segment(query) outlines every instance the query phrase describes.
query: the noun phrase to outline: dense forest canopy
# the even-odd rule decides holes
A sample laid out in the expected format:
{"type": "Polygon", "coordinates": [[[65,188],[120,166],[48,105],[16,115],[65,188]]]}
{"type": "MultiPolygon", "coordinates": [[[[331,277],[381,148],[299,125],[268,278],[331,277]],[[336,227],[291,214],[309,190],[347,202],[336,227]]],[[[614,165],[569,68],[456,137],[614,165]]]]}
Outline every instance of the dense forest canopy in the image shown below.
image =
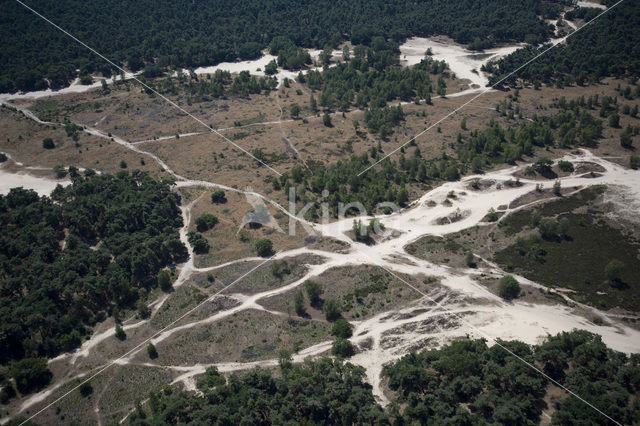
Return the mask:
{"type": "MultiPolygon", "coordinates": [[[[574,36],[569,37],[566,45],[557,46],[508,79],[504,84],[513,83],[519,78],[532,83],[539,82],[549,83],[556,81],[559,86],[576,83],[580,85],[599,81],[604,77],[611,76],[620,77],[629,75],[637,79],[640,75],[640,9],[635,1],[625,1],[606,13],[574,36]]],[[[485,69],[495,74],[489,81],[496,82],[549,47],[547,45],[540,47],[529,46],[488,65],[485,69]]],[[[593,14],[589,15],[585,14],[584,19],[593,18],[593,14]]],[[[616,2],[606,1],[610,6],[616,2]]]]}
{"type": "MultiPolygon", "coordinates": [[[[540,42],[552,35],[552,28],[540,18],[556,19],[564,1],[516,0],[418,0],[306,0],[194,1],[108,0],[97,2],[70,0],[61,3],[35,0],[27,4],[101,53],[135,71],[154,61],[161,66],[197,67],[237,59],[253,59],[277,36],[288,36],[297,46],[319,48],[336,45],[347,38],[355,44],[366,43],[372,36],[381,35],[398,41],[411,36],[449,35],[460,43],[482,42],[484,48],[498,42],[526,40],[540,42]]],[[[85,75],[98,71],[108,76],[112,71],[105,62],[15,2],[7,1],[0,4],[0,62],[4,65],[0,75],[0,92],[64,87],[78,74],[85,75]]]]}
{"type": "Polygon", "coordinates": [[[186,256],[188,251],[179,239],[178,230],[182,225],[178,195],[170,191],[170,182],[153,180],[147,173],[135,172],[121,172],[117,175],[74,176],[72,185],[56,188],[49,197],[39,197],[34,191],[15,188],[6,196],[0,195],[0,224],[3,231],[0,236],[0,357],[2,363],[27,356],[51,356],[77,347],[89,330],[85,327],[95,324],[111,306],[130,306],[140,299],[144,300],[150,289],[156,286],[156,275],[161,268],[186,256]]]}
{"type": "Polygon", "coordinates": [[[364,369],[325,358],[292,366],[288,360],[281,360],[282,377],[275,377],[265,370],[255,370],[241,376],[234,374],[226,382],[213,366],[197,383],[202,395],[185,392],[176,393],[169,386],[162,392],[152,392],[145,410],[140,407],[129,418],[130,424],[260,424],[334,424],[339,425],[362,424],[509,424],[538,425],[543,409],[552,408],[552,424],[608,424],[607,420],[574,396],[562,393],[553,407],[548,407],[545,399],[550,383],[539,373],[504,349],[508,349],[538,368],[623,424],[631,424],[640,414],[637,398],[640,387],[640,355],[630,356],[608,349],[598,336],[585,331],[577,330],[548,337],[542,344],[533,346],[517,341],[499,342],[503,347],[496,345],[489,347],[484,340],[461,340],[437,349],[406,355],[386,369],[389,386],[395,393],[388,410],[384,411],[375,401],[370,385],[364,382],[364,369]]]}

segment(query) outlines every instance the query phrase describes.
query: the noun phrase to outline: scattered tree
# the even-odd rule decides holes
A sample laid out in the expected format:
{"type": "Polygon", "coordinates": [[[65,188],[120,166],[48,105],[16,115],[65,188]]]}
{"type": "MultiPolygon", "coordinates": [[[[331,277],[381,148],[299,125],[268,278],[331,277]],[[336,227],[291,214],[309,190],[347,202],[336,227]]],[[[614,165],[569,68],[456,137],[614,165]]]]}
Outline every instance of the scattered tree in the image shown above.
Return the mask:
{"type": "Polygon", "coordinates": [[[274,251],[273,250],[273,244],[271,240],[267,239],[261,239],[255,242],[255,248],[258,255],[262,257],[268,257],[272,255],[273,255],[274,251]]]}
{"type": "Polygon", "coordinates": [[[156,348],[154,344],[153,343],[149,343],[147,346],[147,352],[150,359],[155,359],[158,357],[158,353],[156,348]]]}
{"type": "Polygon", "coordinates": [[[308,297],[311,305],[315,307],[319,305],[321,300],[320,297],[323,293],[323,289],[321,285],[316,282],[311,280],[307,280],[304,285],[308,297]]]}
{"type": "Polygon", "coordinates": [[[222,190],[215,190],[211,195],[211,202],[215,204],[222,204],[227,202],[226,195],[224,191],[222,190]]]}
{"type": "Polygon", "coordinates": [[[517,280],[512,276],[508,275],[501,278],[499,282],[498,288],[498,292],[501,297],[510,300],[518,297],[520,290],[520,286],[517,280]]]}

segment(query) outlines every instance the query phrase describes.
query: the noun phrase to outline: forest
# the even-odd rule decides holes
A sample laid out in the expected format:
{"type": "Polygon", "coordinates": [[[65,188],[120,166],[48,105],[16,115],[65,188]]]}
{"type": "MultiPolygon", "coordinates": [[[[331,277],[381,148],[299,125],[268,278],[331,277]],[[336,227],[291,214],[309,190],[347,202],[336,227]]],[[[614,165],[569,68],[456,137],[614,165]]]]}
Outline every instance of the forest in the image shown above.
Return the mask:
{"type": "Polygon", "coordinates": [[[120,172],[115,176],[94,174],[87,170],[84,177],[71,167],[72,184],[66,187],[58,186],[49,197],[40,197],[33,191],[15,187],[6,196],[0,195],[0,223],[3,230],[0,239],[0,362],[5,363],[25,357],[53,357],[61,352],[75,349],[91,331],[90,327],[117,308],[131,308],[139,301],[144,301],[157,284],[156,276],[161,269],[186,257],[187,249],[179,239],[178,230],[182,225],[179,196],[170,191],[171,182],[155,180],[142,171],[120,172]]]}
{"type": "MultiPolygon", "coordinates": [[[[461,43],[481,43],[484,48],[500,42],[545,41],[552,35],[552,28],[542,19],[557,19],[563,1],[518,0],[461,1],[433,0],[334,0],[268,0],[197,2],[185,0],[160,1],[140,0],[89,2],[70,0],[61,4],[37,0],[28,4],[47,18],[113,61],[136,71],[151,63],[164,67],[192,68],[238,59],[254,59],[277,36],[287,36],[298,46],[309,48],[335,47],[342,41],[349,39],[354,45],[367,43],[375,35],[399,41],[411,36],[447,35],[461,43]]],[[[76,77],[85,77],[97,72],[109,77],[113,71],[109,65],[16,2],[4,2],[0,16],[0,62],[4,64],[0,76],[0,92],[65,87],[76,77]]],[[[294,55],[282,55],[283,64],[288,57],[296,62],[307,58],[294,55]]]]}
{"type": "MultiPolygon", "coordinates": [[[[546,404],[544,400],[548,383],[543,376],[507,352],[505,348],[532,364],[622,424],[631,424],[640,417],[640,406],[636,403],[640,390],[640,354],[628,355],[608,349],[599,336],[581,329],[550,336],[540,345],[530,346],[518,341],[504,342],[488,347],[484,340],[460,340],[437,350],[428,350],[407,355],[386,370],[389,378],[389,386],[399,395],[390,413],[406,424],[417,422],[429,424],[435,420],[450,424],[510,424],[537,425],[546,404]]],[[[614,424],[571,394],[561,398],[552,416],[552,424],[614,424]]]]}
{"type": "MultiPolygon", "coordinates": [[[[384,370],[389,386],[395,393],[388,410],[384,412],[375,400],[370,387],[364,380],[364,368],[325,358],[293,366],[286,351],[279,358],[281,375],[258,369],[241,375],[232,374],[227,380],[212,366],[196,384],[203,395],[178,391],[168,386],[151,393],[145,407],[139,406],[129,419],[131,425],[181,424],[285,424],[289,421],[298,424],[513,424],[536,425],[546,404],[544,400],[549,383],[541,374],[507,352],[506,348],[568,387],[621,423],[630,425],[640,414],[640,408],[635,401],[640,390],[640,356],[620,353],[607,348],[598,336],[585,331],[575,330],[548,337],[542,344],[533,346],[517,341],[499,341],[500,345],[487,346],[485,340],[459,340],[438,349],[408,354],[384,370]]],[[[607,420],[573,396],[564,394],[559,400],[552,416],[552,424],[607,424],[607,420]]]]}
{"type": "MultiPolygon", "coordinates": [[[[554,83],[559,87],[574,84],[582,85],[599,82],[602,78],[610,76],[619,77],[629,76],[636,81],[640,76],[640,34],[637,30],[640,26],[640,10],[635,2],[623,2],[614,9],[604,15],[574,36],[568,38],[566,45],[557,46],[502,83],[506,85],[514,85],[518,79],[535,84],[545,83],[549,84],[554,83]]],[[[541,52],[549,48],[549,45],[537,46],[527,46],[495,62],[489,64],[485,69],[494,74],[490,79],[490,83],[494,84],[541,52]]],[[[610,6],[616,2],[609,0],[604,2],[610,6]]]]}

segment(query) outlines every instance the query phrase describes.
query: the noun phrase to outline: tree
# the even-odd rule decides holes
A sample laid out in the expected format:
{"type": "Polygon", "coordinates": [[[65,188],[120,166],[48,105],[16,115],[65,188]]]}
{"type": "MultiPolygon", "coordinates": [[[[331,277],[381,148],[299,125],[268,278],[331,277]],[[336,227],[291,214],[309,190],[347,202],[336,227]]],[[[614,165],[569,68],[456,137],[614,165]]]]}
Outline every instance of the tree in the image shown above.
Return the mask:
{"type": "Polygon", "coordinates": [[[210,248],[210,246],[206,238],[201,234],[193,231],[189,231],[187,236],[189,243],[193,248],[194,252],[200,254],[208,252],[210,248]]]}
{"type": "Polygon", "coordinates": [[[474,255],[470,252],[469,251],[466,255],[465,260],[466,265],[472,268],[476,268],[477,266],[474,255]]]}
{"type": "Polygon", "coordinates": [[[214,204],[222,204],[227,202],[226,195],[224,191],[222,190],[217,190],[211,194],[211,202],[214,204]]]}
{"type": "Polygon", "coordinates": [[[343,358],[351,357],[355,352],[354,348],[351,342],[344,338],[338,338],[333,342],[332,347],[332,354],[338,357],[343,358]]]}
{"type": "Polygon", "coordinates": [[[285,260],[280,260],[282,261],[274,261],[271,267],[271,271],[272,275],[280,280],[281,280],[285,277],[283,276],[290,274],[291,270],[288,264],[285,260]]]}
{"type": "Polygon", "coordinates": [[[517,298],[520,292],[520,286],[517,280],[512,276],[508,275],[501,278],[499,282],[498,289],[498,293],[501,297],[509,300],[512,299],[517,298]]]}
{"type": "Polygon", "coordinates": [[[396,202],[397,202],[399,206],[405,206],[408,202],[409,198],[407,189],[403,187],[398,192],[396,198],[396,202]]]}
{"type": "Polygon", "coordinates": [[[341,317],[341,309],[339,301],[335,299],[327,299],[323,305],[323,310],[325,314],[327,321],[334,321],[341,317]]]}
{"type": "Polygon", "coordinates": [[[317,101],[313,95],[310,95],[310,107],[313,112],[318,112],[317,101]]]}
{"type": "Polygon", "coordinates": [[[292,355],[291,351],[285,348],[281,348],[278,352],[278,363],[282,371],[291,368],[292,366],[292,355]]]}
{"type": "Polygon", "coordinates": [[[294,308],[297,315],[302,317],[306,315],[306,309],[304,301],[304,295],[302,291],[299,291],[295,293],[294,298],[294,308]]]}
{"type": "Polygon", "coordinates": [[[11,375],[15,381],[18,391],[23,394],[27,394],[41,389],[47,386],[50,382],[53,376],[51,372],[47,367],[47,358],[24,358],[13,365],[10,370],[11,375]]]}
{"type": "Polygon", "coordinates": [[[168,271],[164,269],[158,273],[158,274],[157,278],[159,287],[160,287],[162,291],[167,292],[172,288],[172,285],[170,275],[168,271]]]}
{"type": "Polygon", "coordinates": [[[137,304],[137,308],[138,316],[143,319],[148,319],[151,313],[151,309],[143,300],[139,300],[137,304]]]}
{"type": "Polygon", "coordinates": [[[499,218],[497,213],[493,207],[488,211],[487,216],[487,220],[490,222],[496,222],[498,219],[499,218]]]}
{"type": "Polygon", "coordinates": [[[350,50],[348,45],[344,45],[342,51],[342,53],[343,61],[348,62],[350,59],[350,50]]]}
{"type": "Polygon", "coordinates": [[[55,146],[52,138],[44,138],[42,142],[42,145],[44,149],[51,149],[55,148],[55,146]]]}
{"type": "Polygon", "coordinates": [[[541,236],[546,239],[552,239],[556,237],[558,232],[558,224],[555,220],[548,218],[544,218],[539,220],[538,229],[541,236]]]}
{"type": "Polygon", "coordinates": [[[261,239],[255,242],[255,248],[258,255],[262,257],[268,257],[272,255],[274,253],[273,248],[273,244],[271,240],[267,239],[261,239]]]}
{"type": "Polygon", "coordinates": [[[299,116],[301,109],[299,105],[297,104],[292,104],[289,109],[290,109],[290,113],[291,117],[297,118],[299,116]]]}
{"type": "Polygon", "coordinates": [[[197,381],[196,386],[201,392],[203,392],[214,387],[223,385],[227,382],[224,376],[220,374],[216,366],[209,366],[205,371],[204,376],[197,381]]]}
{"type": "Polygon", "coordinates": [[[57,165],[53,167],[53,171],[58,179],[64,178],[67,174],[67,170],[61,165],[57,165]]]}
{"type": "Polygon", "coordinates": [[[563,171],[564,172],[572,172],[574,171],[574,167],[572,162],[568,161],[562,160],[558,162],[559,169],[563,171]]]}
{"type": "Polygon", "coordinates": [[[611,284],[620,282],[622,273],[624,268],[624,264],[620,261],[616,259],[612,259],[605,267],[605,274],[611,284]]]}
{"type": "Polygon", "coordinates": [[[115,329],[115,337],[119,340],[124,341],[126,338],[127,337],[125,332],[122,327],[118,324],[116,324],[115,329]]]}
{"type": "Polygon", "coordinates": [[[323,115],[323,122],[324,126],[328,127],[332,127],[332,123],[330,114],[326,111],[325,112],[323,115]]]}
{"type": "Polygon", "coordinates": [[[609,126],[613,128],[617,128],[620,126],[619,123],[620,116],[616,113],[614,113],[610,115],[609,118],[608,123],[609,121],[609,126]]]}
{"type": "Polygon", "coordinates": [[[623,131],[620,135],[620,143],[623,148],[628,149],[632,149],[633,147],[632,132],[629,126],[624,132],[623,131]]]}
{"type": "Polygon", "coordinates": [[[554,181],[553,190],[554,195],[559,196],[561,196],[561,182],[558,180],[554,181]]]}
{"type": "Polygon", "coordinates": [[[310,302],[311,306],[318,306],[320,303],[320,297],[323,293],[323,289],[321,285],[316,282],[311,280],[307,280],[304,285],[308,297],[310,302]]]}
{"type": "Polygon", "coordinates": [[[89,397],[93,392],[93,388],[90,382],[91,381],[85,381],[80,385],[79,390],[80,393],[82,397],[89,397]]]}
{"type": "Polygon", "coordinates": [[[214,227],[218,222],[219,224],[219,219],[214,215],[205,213],[200,216],[195,221],[198,232],[204,232],[214,227]]]}
{"type": "Polygon", "coordinates": [[[337,337],[346,339],[352,337],[352,326],[347,320],[343,319],[338,319],[333,325],[331,330],[331,334],[337,337]]]}
{"type": "Polygon", "coordinates": [[[150,359],[155,359],[158,357],[158,353],[156,348],[154,344],[153,343],[149,343],[147,346],[147,352],[150,359]]]}
{"type": "Polygon", "coordinates": [[[273,75],[277,73],[278,72],[276,60],[272,60],[265,66],[264,71],[266,75],[273,75]]]}

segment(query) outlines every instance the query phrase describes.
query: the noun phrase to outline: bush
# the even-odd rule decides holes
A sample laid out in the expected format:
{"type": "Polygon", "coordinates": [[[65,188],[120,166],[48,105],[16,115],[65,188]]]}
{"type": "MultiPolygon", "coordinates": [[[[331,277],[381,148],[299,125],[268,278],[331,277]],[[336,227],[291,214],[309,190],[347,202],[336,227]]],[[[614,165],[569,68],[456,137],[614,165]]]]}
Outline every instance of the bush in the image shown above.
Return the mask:
{"type": "Polygon", "coordinates": [[[333,325],[331,330],[331,334],[337,337],[346,339],[352,336],[353,333],[351,324],[345,319],[338,319],[333,325]]]}
{"type": "Polygon", "coordinates": [[[55,148],[55,146],[53,140],[50,138],[46,138],[42,140],[42,145],[44,149],[51,149],[55,148]]]}
{"type": "Polygon", "coordinates": [[[328,127],[332,127],[332,123],[331,118],[328,112],[325,112],[323,115],[323,122],[324,126],[328,127]]]}
{"type": "Polygon", "coordinates": [[[211,202],[215,204],[219,204],[226,203],[227,201],[225,192],[222,190],[217,190],[211,194],[211,202]]]}
{"type": "Polygon", "coordinates": [[[297,315],[302,317],[306,315],[306,308],[304,302],[304,295],[302,291],[299,291],[295,293],[294,298],[294,308],[297,315]]]}
{"type": "Polygon", "coordinates": [[[332,347],[332,354],[338,357],[345,358],[352,356],[355,352],[354,348],[352,344],[349,340],[343,338],[339,338],[333,342],[332,347]]]}
{"type": "Polygon", "coordinates": [[[153,346],[153,343],[149,343],[147,346],[147,352],[150,359],[155,359],[158,357],[158,353],[156,348],[154,344],[153,346]]]}
{"type": "Polygon", "coordinates": [[[118,324],[116,324],[115,329],[115,337],[120,340],[123,341],[126,339],[126,334],[122,327],[118,324]]]}
{"type": "Polygon", "coordinates": [[[280,260],[282,261],[274,261],[274,262],[271,267],[271,272],[273,276],[281,280],[283,279],[285,275],[291,274],[291,270],[288,264],[285,260],[280,260]]]}
{"type": "Polygon", "coordinates": [[[119,166],[123,169],[127,168],[127,163],[123,160],[121,160],[119,166]]]}
{"type": "Polygon", "coordinates": [[[194,252],[199,254],[208,252],[210,247],[208,242],[205,237],[201,234],[193,231],[189,231],[188,235],[187,235],[189,243],[193,246],[194,252]]]}
{"type": "Polygon", "coordinates": [[[314,306],[318,306],[320,302],[320,296],[324,293],[321,285],[311,280],[307,280],[304,285],[311,305],[314,306]]]}
{"type": "Polygon", "coordinates": [[[1,153],[0,151],[0,163],[6,162],[8,159],[7,155],[5,153],[1,153]]]}
{"type": "Polygon", "coordinates": [[[15,381],[17,389],[23,394],[25,394],[40,390],[49,384],[53,376],[51,372],[47,367],[47,358],[25,358],[15,363],[10,370],[11,375],[15,381]]]}
{"type": "Polygon", "coordinates": [[[558,164],[559,168],[564,172],[572,172],[574,171],[574,167],[572,162],[561,160],[558,164]]]}
{"type": "Polygon", "coordinates": [[[163,269],[159,272],[157,277],[158,283],[159,286],[162,291],[167,292],[172,288],[172,285],[170,275],[168,271],[163,269]]]}
{"type": "Polygon", "coordinates": [[[214,227],[220,221],[216,216],[211,214],[205,213],[196,219],[195,223],[198,231],[203,232],[208,230],[214,227]]]}
{"type": "Polygon", "coordinates": [[[256,241],[255,246],[256,251],[259,256],[264,257],[268,257],[270,256],[274,253],[272,241],[268,239],[259,239],[261,240],[256,241]]]}
{"type": "Polygon", "coordinates": [[[630,155],[629,166],[630,168],[636,170],[640,168],[640,156],[638,156],[632,155],[631,157],[630,155]]]}
{"type": "Polygon", "coordinates": [[[329,299],[324,302],[323,309],[326,319],[329,321],[334,321],[341,317],[341,312],[340,303],[335,299],[329,299]]]}
{"type": "Polygon", "coordinates": [[[624,268],[624,264],[620,261],[616,259],[612,259],[605,267],[605,273],[610,282],[612,283],[620,281],[622,272],[624,268]]]}
{"type": "Polygon", "coordinates": [[[93,387],[92,387],[90,382],[88,381],[82,383],[79,388],[79,391],[82,397],[86,397],[90,396],[93,392],[93,387]]]}
{"type": "Polygon", "coordinates": [[[151,314],[151,309],[144,301],[140,300],[139,300],[137,304],[137,308],[138,316],[143,319],[148,319],[151,314]]]}
{"type": "Polygon", "coordinates": [[[520,291],[520,286],[517,280],[512,276],[508,275],[503,277],[502,277],[499,283],[498,290],[499,295],[503,298],[510,300],[515,298],[519,295],[520,291]]]}

